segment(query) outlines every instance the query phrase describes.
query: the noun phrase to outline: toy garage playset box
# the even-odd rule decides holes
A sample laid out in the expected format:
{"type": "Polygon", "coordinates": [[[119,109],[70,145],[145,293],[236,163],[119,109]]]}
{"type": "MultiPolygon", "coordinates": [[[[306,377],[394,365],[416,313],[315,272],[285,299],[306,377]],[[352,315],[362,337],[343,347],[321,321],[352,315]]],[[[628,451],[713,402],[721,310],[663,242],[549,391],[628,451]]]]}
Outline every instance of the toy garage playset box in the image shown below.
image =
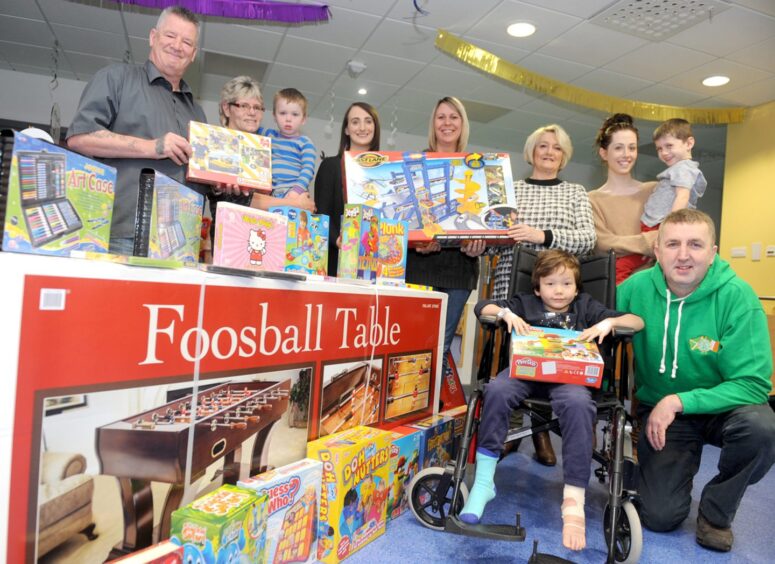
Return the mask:
{"type": "Polygon", "coordinates": [[[511,354],[510,377],[550,383],[562,383],[575,384],[599,388],[602,382],[604,363],[597,346],[594,342],[578,341],[579,331],[550,328],[532,327],[529,335],[519,335],[513,331],[511,337],[511,354]]]}
{"type": "Polygon", "coordinates": [[[298,462],[281,467],[238,482],[239,487],[252,490],[268,496],[267,538],[268,542],[267,562],[276,564],[316,562],[317,553],[318,511],[320,503],[320,487],[322,476],[322,462],[310,459],[304,459],[298,462]]]}
{"type": "Polygon", "coordinates": [[[323,463],[323,475],[319,519],[318,560],[331,564],[338,563],[385,532],[392,433],[364,426],[358,426],[308,443],[308,457],[319,460],[323,463]]]}
{"type": "Polygon", "coordinates": [[[4,130],[0,139],[2,143],[2,166],[0,170],[0,222],[3,226],[1,247],[5,251],[70,256],[71,251],[79,251],[104,253],[108,251],[116,175],[114,168],[38,139],[10,130],[4,130]]]}
{"type": "Polygon", "coordinates": [[[188,168],[187,179],[210,184],[234,184],[267,193],[271,191],[271,139],[267,137],[203,123],[191,121],[189,129],[189,139],[193,152],[188,168]]]}
{"type": "Polygon", "coordinates": [[[379,209],[382,218],[405,220],[410,227],[409,242],[414,245],[435,239],[445,244],[454,245],[469,239],[485,239],[491,244],[512,244],[505,231],[519,220],[512,188],[513,181],[508,153],[468,153],[346,152],[344,162],[347,203],[362,204],[379,209]]]}

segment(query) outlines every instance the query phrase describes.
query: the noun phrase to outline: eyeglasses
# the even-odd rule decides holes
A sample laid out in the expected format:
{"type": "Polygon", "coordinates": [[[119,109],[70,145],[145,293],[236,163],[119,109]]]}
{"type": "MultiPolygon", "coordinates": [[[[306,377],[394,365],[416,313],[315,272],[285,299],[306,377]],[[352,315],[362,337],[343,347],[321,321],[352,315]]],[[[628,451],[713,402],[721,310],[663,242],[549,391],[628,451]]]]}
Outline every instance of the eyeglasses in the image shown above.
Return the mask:
{"type": "Polygon", "coordinates": [[[246,112],[251,110],[256,113],[265,111],[265,107],[262,105],[257,105],[253,104],[243,103],[230,102],[229,105],[235,107],[239,108],[241,110],[246,112]]]}

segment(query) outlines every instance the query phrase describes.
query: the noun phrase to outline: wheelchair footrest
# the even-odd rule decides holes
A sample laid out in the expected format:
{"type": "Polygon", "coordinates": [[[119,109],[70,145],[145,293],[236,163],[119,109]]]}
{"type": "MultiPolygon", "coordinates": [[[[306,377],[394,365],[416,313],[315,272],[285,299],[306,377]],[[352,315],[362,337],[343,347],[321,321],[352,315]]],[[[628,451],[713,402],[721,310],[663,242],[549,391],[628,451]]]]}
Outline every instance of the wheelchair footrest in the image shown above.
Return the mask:
{"type": "Polygon", "coordinates": [[[521,542],[525,540],[526,536],[526,531],[519,523],[519,514],[517,514],[516,521],[516,525],[498,524],[468,524],[459,520],[456,516],[449,516],[445,521],[445,531],[457,534],[468,536],[516,542],[521,542]]]}

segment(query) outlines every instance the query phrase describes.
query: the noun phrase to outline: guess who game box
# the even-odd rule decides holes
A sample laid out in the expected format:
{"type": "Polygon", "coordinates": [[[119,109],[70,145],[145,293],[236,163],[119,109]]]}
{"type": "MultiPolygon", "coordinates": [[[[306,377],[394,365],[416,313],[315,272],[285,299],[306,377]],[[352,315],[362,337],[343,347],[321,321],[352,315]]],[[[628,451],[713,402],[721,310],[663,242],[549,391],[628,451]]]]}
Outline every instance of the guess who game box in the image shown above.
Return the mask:
{"type": "Polygon", "coordinates": [[[156,259],[171,259],[195,266],[198,262],[204,197],[196,192],[161,173],[151,169],[144,169],[141,173],[135,229],[134,256],[156,259]]]}
{"type": "Polygon", "coordinates": [[[285,266],[286,254],[287,220],[285,216],[227,202],[218,202],[215,231],[215,239],[213,243],[213,265],[249,270],[282,272],[285,266]]]}
{"type": "Polygon", "coordinates": [[[344,160],[346,199],[348,203],[365,205],[378,208],[382,218],[404,220],[409,224],[409,245],[435,240],[447,245],[459,245],[462,240],[484,239],[490,244],[512,244],[506,233],[507,228],[519,221],[512,186],[513,182],[509,156],[505,153],[468,153],[346,152],[344,160]]]}
{"type": "Polygon", "coordinates": [[[376,208],[358,204],[345,204],[341,227],[341,235],[342,239],[337,270],[337,277],[375,282],[377,277],[379,262],[379,232],[380,214],[376,208]]]}
{"type": "Polygon", "coordinates": [[[363,426],[356,427],[307,443],[307,456],[323,462],[323,475],[319,519],[318,560],[331,564],[338,563],[385,532],[388,491],[390,448],[392,437],[390,432],[363,426]]]}
{"type": "Polygon", "coordinates": [[[422,447],[422,468],[435,467],[443,467],[454,458],[454,418],[446,415],[436,414],[411,424],[410,427],[420,430],[423,438],[422,447]]]}
{"type": "Polygon", "coordinates": [[[404,286],[405,282],[408,245],[408,226],[407,221],[383,218],[379,221],[378,262],[377,284],[394,286],[404,286]]]}
{"type": "Polygon", "coordinates": [[[184,562],[238,562],[244,560],[254,563],[266,564],[267,495],[229,485],[224,485],[212,492],[173,512],[171,520],[171,540],[184,546],[184,562]]]}
{"type": "Polygon", "coordinates": [[[390,472],[388,482],[389,486],[387,516],[388,520],[394,519],[406,511],[409,507],[407,492],[407,487],[422,466],[422,445],[423,435],[420,430],[409,427],[398,427],[391,429],[392,439],[390,450],[390,472]]]}
{"type": "Polygon", "coordinates": [[[597,388],[601,386],[604,370],[604,363],[597,346],[594,342],[578,341],[579,331],[550,328],[532,327],[529,335],[521,336],[512,331],[511,340],[511,354],[510,377],[543,382],[577,384],[597,388]]]}
{"type": "Polygon", "coordinates": [[[313,214],[305,210],[288,206],[271,207],[269,211],[273,213],[283,215],[287,221],[287,233],[285,245],[285,263],[284,270],[288,272],[297,272],[323,275],[327,274],[329,225],[329,217],[324,214],[313,214]]]}
{"type": "Polygon", "coordinates": [[[315,562],[317,555],[318,511],[320,504],[320,495],[322,475],[322,463],[316,460],[305,459],[300,461],[238,482],[239,487],[252,490],[268,496],[267,536],[268,540],[267,562],[277,564],[315,562]]]}
{"type": "Polygon", "coordinates": [[[3,226],[2,237],[2,250],[7,251],[68,256],[73,251],[108,253],[116,176],[114,168],[38,139],[10,130],[4,130],[0,136],[2,147],[2,162],[0,166],[0,222],[3,226]]]}
{"type": "Polygon", "coordinates": [[[198,122],[191,121],[189,129],[189,139],[193,152],[187,172],[187,179],[209,184],[234,184],[267,193],[271,192],[271,138],[198,122]]]}

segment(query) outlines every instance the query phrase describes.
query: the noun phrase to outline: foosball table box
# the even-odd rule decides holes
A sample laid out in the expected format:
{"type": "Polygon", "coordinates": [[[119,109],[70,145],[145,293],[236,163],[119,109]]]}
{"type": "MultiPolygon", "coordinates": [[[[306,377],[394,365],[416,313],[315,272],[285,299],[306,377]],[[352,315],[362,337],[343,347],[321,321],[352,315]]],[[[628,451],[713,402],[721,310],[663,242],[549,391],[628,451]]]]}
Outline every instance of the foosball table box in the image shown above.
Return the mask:
{"type": "Polygon", "coordinates": [[[317,553],[317,525],[322,475],[322,462],[310,459],[304,459],[298,462],[281,467],[238,482],[238,486],[268,495],[268,505],[267,532],[268,544],[267,561],[276,564],[316,562],[317,553]]]}
{"type": "Polygon", "coordinates": [[[443,467],[454,458],[454,418],[447,415],[437,414],[413,423],[410,426],[421,431],[423,436],[422,451],[423,460],[422,467],[443,467]]]}
{"type": "Polygon", "coordinates": [[[235,562],[244,559],[252,563],[267,564],[266,546],[268,495],[230,485],[225,485],[194,501],[187,506],[173,512],[171,524],[171,539],[184,545],[184,562],[235,562]]]}
{"type": "Polygon", "coordinates": [[[388,481],[389,487],[387,516],[388,520],[394,519],[404,513],[409,508],[406,488],[413,478],[419,471],[422,465],[422,443],[423,435],[420,430],[406,426],[390,429],[393,437],[390,449],[390,472],[388,481]]]}
{"type": "Polygon", "coordinates": [[[308,457],[323,462],[323,475],[319,519],[318,560],[331,564],[338,563],[385,532],[390,452],[392,437],[390,432],[362,426],[358,426],[308,443],[308,457]]]}

